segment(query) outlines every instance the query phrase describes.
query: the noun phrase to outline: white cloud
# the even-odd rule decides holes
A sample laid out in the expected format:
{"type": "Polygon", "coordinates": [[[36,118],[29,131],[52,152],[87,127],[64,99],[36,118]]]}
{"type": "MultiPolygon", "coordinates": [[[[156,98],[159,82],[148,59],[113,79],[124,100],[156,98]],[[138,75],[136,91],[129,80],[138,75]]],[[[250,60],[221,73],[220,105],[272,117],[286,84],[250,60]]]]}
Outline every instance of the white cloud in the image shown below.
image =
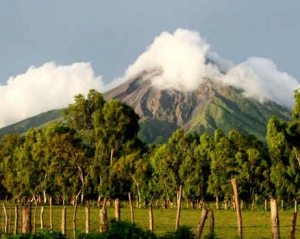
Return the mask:
{"type": "Polygon", "coordinates": [[[269,59],[263,58],[257,58],[253,57],[248,59],[244,62],[238,65],[231,68],[228,72],[221,80],[225,83],[231,85],[244,91],[244,95],[248,97],[252,97],[258,99],[262,103],[267,100],[271,100],[285,107],[292,108],[294,101],[293,97],[295,88],[296,90],[299,86],[299,83],[296,79],[284,72],[279,71],[277,67],[273,61],[269,59]]]}
{"type": "Polygon", "coordinates": [[[270,59],[260,58],[250,58],[236,66],[230,61],[223,59],[216,53],[210,51],[210,45],[202,38],[198,32],[181,29],[177,29],[173,34],[165,32],[155,38],[152,44],[138,58],[135,63],[128,67],[124,77],[113,80],[110,84],[104,85],[101,76],[96,77],[90,63],[78,63],[62,66],[49,62],[39,67],[30,67],[25,73],[9,78],[6,85],[0,85],[0,128],[7,125],[52,109],[65,107],[74,100],[74,96],[80,93],[86,95],[90,89],[95,89],[101,92],[112,88],[123,82],[144,72],[155,70],[162,71],[153,77],[152,82],[155,86],[165,89],[170,88],[182,91],[193,91],[208,78],[242,89],[246,97],[254,97],[263,103],[267,100],[272,100],[284,106],[291,108],[294,103],[294,90],[300,86],[298,80],[284,72],[279,71],[276,65],[270,59]],[[207,58],[216,64],[211,63],[207,64],[207,58]]]}
{"type": "Polygon", "coordinates": [[[139,74],[144,71],[149,71],[157,69],[163,69],[163,74],[153,78],[152,83],[156,86],[164,89],[167,88],[172,88],[178,90],[188,91],[193,90],[199,86],[204,81],[202,77],[212,77],[218,74],[218,69],[214,66],[205,64],[206,60],[205,56],[210,47],[200,36],[198,32],[181,29],[177,29],[173,34],[164,31],[160,36],[156,37],[154,41],[145,52],[140,55],[134,64],[128,67],[125,74],[125,78],[131,78],[139,74]]]}
{"type": "Polygon", "coordinates": [[[235,66],[231,61],[222,58],[215,52],[210,51],[210,45],[202,38],[198,32],[181,29],[177,29],[173,34],[164,32],[156,38],[146,51],[139,56],[135,63],[129,66],[126,71],[124,77],[116,80],[115,84],[138,75],[144,72],[148,72],[155,69],[160,69],[162,73],[152,78],[152,84],[163,89],[170,88],[182,91],[191,91],[196,89],[207,78],[221,82],[243,90],[246,97],[253,97],[263,103],[267,100],[272,100],[283,106],[291,108],[294,102],[293,96],[295,89],[300,86],[298,80],[284,72],[279,71],[274,62],[269,59],[253,57],[235,66]],[[210,60],[207,65],[206,59],[210,60]]]}
{"type": "Polygon", "coordinates": [[[103,89],[103,85],[101,76],[95,78],[92,66],[88,63],[75,63],[71,65],[59,66],[52,62],[49,62],[39,67],[31,66],[25,73],[9,78],[6,85],[0,85],[0,128],[5,126],[48,110],[66,107],[70,103],[74,101],[74,96],[80,93],[86,95],[91,88],[99,90],[103,89]]]}

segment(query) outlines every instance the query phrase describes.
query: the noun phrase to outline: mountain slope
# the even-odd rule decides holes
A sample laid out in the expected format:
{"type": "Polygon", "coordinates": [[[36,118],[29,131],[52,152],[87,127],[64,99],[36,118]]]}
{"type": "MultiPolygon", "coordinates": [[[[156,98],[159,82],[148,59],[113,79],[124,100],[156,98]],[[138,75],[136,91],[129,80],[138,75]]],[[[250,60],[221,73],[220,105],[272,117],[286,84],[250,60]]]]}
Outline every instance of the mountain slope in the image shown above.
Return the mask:
{"type": "Polygon", "coordinates": [[[141,138],[148,142],[159,141],[166,140],[175,129],[182,128],[189,132],[196,132],[200,133],[207,132],[212,134],[215,129],[220,128],[227,134],[231,129],[236,129],[246,134],[253,134],[261,140],[265,141],[266,127],[267,122],[272,115],[276,115],[280,118],[286,120],[290,120],[290,111],[272,102],[267,102],[262,104],[253,99],[244,97],[241,91],[231,87],[215,83],[209,80],[202,84],[194,92],[181,92],[174,90],[160,90],[151,85],[151,78],[155,75],[161,74],[161,70],[150,73],[146,72],[122,85],[104,94],[108,98],[117,98],[132,106],[141,118],[141,130],[140,134],[141,138]]]}
{"type": "MultiPolygon", "coordinates": [[[[225,85],[215,83],[207,79],[205,83],[201,84],[197,89],[191,92],[181,92],[174,90],[159,89],[153,86],[150,79],[163,73],[162,69],[159,69],[148,72],[144,72],[113,89],[103,94],[106,100],[113,99],[118,99],[130,105],[140,116],[140,127],[141,125],[140,137],[147,142],[160,142],[165,141],[177,128],[183,128],[189,132],[196,132],[200,133],[207,132],[211,135],[215,129],[220,128],[227,134],[231,129],[236,129],[246,134],[253,134],[261,140],[265,142],[266,125],[268,120],[272,115],[276,115],[280,118],[286,120],[290,120],[290,111],[281,107],[273,102],[269,102],[262,104],[253,99],[244,97],[241,91],[225,85]]],[[[38,127],[46,123],[57,119],[61,121],[61,110],[53,110],[25,120],[13,125],[0,129],[0,137],[5,133],[24,132],[31,127],[38,127]]]]}

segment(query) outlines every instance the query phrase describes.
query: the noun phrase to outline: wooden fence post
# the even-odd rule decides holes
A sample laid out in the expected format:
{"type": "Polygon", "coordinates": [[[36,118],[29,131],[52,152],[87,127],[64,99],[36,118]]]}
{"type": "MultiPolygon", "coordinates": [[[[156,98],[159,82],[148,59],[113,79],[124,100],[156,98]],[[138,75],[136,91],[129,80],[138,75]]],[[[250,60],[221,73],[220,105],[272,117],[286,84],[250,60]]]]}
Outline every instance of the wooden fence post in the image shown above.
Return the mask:
{"type": "Polygon", "coordinates": [[[237,217],[238,231],[238,235],[239,239],[241,239],[243,238],[242,223],[242,219],[240,207],[238,195],[237,182],[237,180],[236,179],[232,179],[231,181],[233,188],[235,201],[237,217]]]}
{"type": "Polygon", "coordinates": [[[86,234],[90,233],[90,210],[89,206],[86,206],[85,210],[86,220],[86,234]]]}
{"type": "Polygon", "coordinates": [[[14,235],[18,234],[18,207],[16,204],[15,209],[15,213],[14,228],[14,235]]]}
{"type": "Polygon", "coordinates": [[[61,232],[65,237],[66,235],[66,209],[65,205],[62,209],[62,213],[61,228],[61,232]]]}
{"type": "Polygon", "coordinates": [[[114,200],[116,201],[114,202],[115,206],[115,215],[116,221],[120,221],[120,201],[118,198],[114,200]]]}
{"type": "Polygon", "coordinates": [[[31,205],[28,205],[24,207],[22,213],[22,233],[31,233],[32,228],[31,219],[31,205]]]}
{"type": "Polygon", "coordinates": [[[271,223],[272,239],[280,239],[279,221],[278,210],[277,202],[276,199],[272,198],[270,199],[271,217],[271,223]]]}
{"type": "Polygon", "coordinates": [[[148,206],[149,220],[149,229],[152,233],[154,230],[154,223],[153,214],[152,205],[152,201],[148,206]]]}
{"type": "Polygon", "coordinates": [[[202,233],[206,218],[207,218],[208,210],[207,211],[204,207],[202,210],[202,213],[196,229],[195,237],[193,238],[198,239],[200,239],[202,233]]]}
{"type": "Polygon", "coordinates": [[[177,231],[179,226],[180,218],[181,207],[182,195],[182,185],[180,185],[179,188],[177,202],[177,213],[175,225],[175,231],[177,231]]]}
{"type": "Polygon", "coordinates": [[[134,212],[131,198],[131,194],[129,191],[128,196],[130,208],[131,222],[134,223],[134,212]]]}

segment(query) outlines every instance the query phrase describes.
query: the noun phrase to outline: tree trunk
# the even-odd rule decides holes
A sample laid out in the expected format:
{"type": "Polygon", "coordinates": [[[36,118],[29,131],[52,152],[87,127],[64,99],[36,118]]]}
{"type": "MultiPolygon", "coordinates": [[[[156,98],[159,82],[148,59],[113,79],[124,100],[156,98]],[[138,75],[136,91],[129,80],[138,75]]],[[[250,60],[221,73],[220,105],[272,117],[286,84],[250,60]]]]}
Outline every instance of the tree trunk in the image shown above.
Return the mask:
{"type": "Polygon", "coordinates": [[[103,233],[108,232],[108,226],[107,211],[105,205],[106,207],[106,199],[104,199],[103,206],[101,210],[100,211],[100,232],[103,233]]]}
{"type": "Polygon", "coordinates": [[[36,222],[37,208],[37,201],[35,201],[34,215],[33,220],[33,233],[36,234],[36,222]]]}
{"type": "Polygon", "coordinates": [[[149,229],[152,233],[154,230],[154,222],[153,215],[152,204],[151,202],[148,206],[149,220],[149,229]]]}
{"type": "Polygon", "coordinates": [[[216,210],[219,210],[219,199],[217,195],[216,198],[216,210]]]}
{"type": "Polygon", "coordinates": [[[76,198],[74,206],[73,217],[72,221],[73,223],[72,222],[73,228],[73,238],[76,239],[76,222],[77,208],[77,198],[76,198]]]}
{"type": "Polygon", "coordinates": [[[236,179],[232,179],[231,182],[233,187],[235,203],[236,207],[238,230],[238,238],[241,239],[243,238],[242,223],[242,219],[240,207],[238,195],[237,182],[237,180],[236,179]]]}
{"type": "Polygon", "coordinates": [[[15,214],[14,229],[14,235],[18,234],[18,216],[19,218],[18,211],[18,207],[16,204],[15,209],[15,214]]]}
{"type": "Polygon", "coordinates": [[[267,199],[265,199],[264,202],[264,210],[267,211],[267,199]]]}
{"type": "Polygon", "coordinates": [[[43,231],[44,225],[44,216],[43,218],[44,212],[44,206],[42,206],[41,209],[40,215],[40,219],[41,231],[43,231]]]}
{"type": "Polygon", "coordinates": [[[5,204],[3,204],[3,209],[5,221],[4,228],[4,234],[7,234],[8,232],[8,219],[7,212],[5,204]]]}
{"type": "Polygon", "coordinates": [[[195,236],[194,238],[196,239],[200,239],[202,233],[206,218],[207,218],[208,210],[207,211],[204,207],[202,210],[202,213],[196,229],[195,236]]]}
{"type": "Polygon", "coordinates": [[[214,215],[213,210],[209,210],[208,214],[210,223],[210,234],[213,234],[214,232],[214,215]]]}
{"type": "Polygon", "coordinates": [[[8,233],[11,233],[11,226],[12,212],[12,205],[10,204],[9,214],[8,227],[8,233]]]}
{"type": "Polygon", "coordinates": [[[62,209],[62,213],[61,224],[61,232],[65,237],[66,235],[66,209],[65,205],[62,209]]]}
{"type": "Polygon", "coordinates": [[[117,199],[115,199],[115,215],[116,221],[120,221],[120,201],[117,197],[117,199]]]}
{"type": "Polygon", "coordinates": [[[180,218],[181,207],[182,195],[182,185],[180,185],[179,188],[178,192],[177,205],[177,213],[175,225],[175,231],[177,231],[179,226],[180,218]]]}
{"type": "Polygon", "coordinates": [[[22,233],[31,233],[32,228],[31,221],[31,205],[27,206],[24,207],[22,214],[22,233]]]}
{"type": "Polygon", "coordinates": [[[47,199],[46,192],[44,189],[43,192],[44,204],[48,203],[47,202],[47,199]]]}
{"type": "Polygon", "coordinates": [[[271,217],[271,223],[272,239],[280,239],[279,221],[278,210],[277,203],[276,199],[272,198],[270,199],[271,217]]]}
{"type": "Polygon", "coordinates": [[[297,218],[297,212],[293,212],[292,223],[292,225],[290,235],[290,239],[295,239],[296,224],[297,218]]]}
{"type": "Polygon", "coordinates": [[[131,194],[129,191],[128,196],[130,209],[131,221],[133,224],[134,222],[134,211],[131,198],[131,194]]]}
{"type": "Polygon", "coordinates": [[[86,206],[85,215],[86,213],[86,234],[89,234],[90,232],[90,210],[89,206],[86,206]]]}
{"type": "Polygon", "coordinates": [[[49,222],[51,232],[53,229],[53,217],[52,202],[52,195],[49,199],[50,209],[50,214],[49,218],[50,224],[49,222]]]}

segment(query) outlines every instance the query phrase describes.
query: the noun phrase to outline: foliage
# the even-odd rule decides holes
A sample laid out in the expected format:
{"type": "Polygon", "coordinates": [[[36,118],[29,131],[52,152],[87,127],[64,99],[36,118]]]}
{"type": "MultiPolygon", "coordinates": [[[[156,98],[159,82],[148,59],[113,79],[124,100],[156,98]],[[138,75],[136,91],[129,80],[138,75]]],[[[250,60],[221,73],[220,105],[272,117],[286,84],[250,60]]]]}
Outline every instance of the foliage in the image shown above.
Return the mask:
{"type": "Polygon", "coordinates": [[[66,237],[62,234],[58,232],[51,232],[47,231],[45,232],[40,232],[36,234],[28,234],[30,233],[23,234],[9,235],[5,235],[1,238],[10,239],[66,239],[66,237]]]}

